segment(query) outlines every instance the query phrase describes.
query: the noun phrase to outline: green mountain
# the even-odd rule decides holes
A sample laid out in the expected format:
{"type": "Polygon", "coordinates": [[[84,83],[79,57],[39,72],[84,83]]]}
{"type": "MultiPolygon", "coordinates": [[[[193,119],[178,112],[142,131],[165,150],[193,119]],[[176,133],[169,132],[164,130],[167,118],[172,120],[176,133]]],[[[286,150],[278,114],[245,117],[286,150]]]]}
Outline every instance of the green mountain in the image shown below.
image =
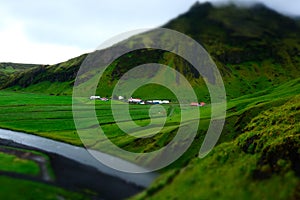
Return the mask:
{"type": "Polygon", "coordinates": [[[228,97],[237,97],[246,93],[250,93],[299,77],[299,36],[300,30],[295,21],[276,12],[260,4],[255,5],[250,8],[244,8],[238,7],[233,4],[221,7],[214,7],[209,3],[202,4],[196,3],[188,12],[169,22],[164,27],[180,31],[190,36],[200,42],[210,54],[217,64],[223,76],[227,91],[228,97]]]}
{"type": "MultiPolygon", "coordinates": [[[[218,66],[224,81],[228,98],[234,98],[261,90],[299,77],[299,71],[297,67],[300,63],[299,51],[300,47],[300,30],[296,20],[282,15],[260,4],[247,8],[238,7],[232,4],[220,7],[215,7],[209,3],[195,3],[190,10],[167,23],[163,27],[179,31],[191,37],[203,45],[218,66]]],[[[170,53],[151,49],[144,49],[131,52],[115,60],[99,84],[97,93],[102,96],[110,96],[116,82],[126,71],[138,65],[152,62],[169,65],[185,75],[191,83],[200,99],[209,99],[207,89],[198,73],[183,59],[170,53]]],[[[12,77],[7,84],[2,85],[2,88],[10,88],[15,90],[41,92],[59,95],[71,95],[75,76],[86,54],[63,63],[49,66],[40,66],[12,77]]],[[[142,89],[135,94],[147,99],[151,93],[153,98],[172,98],[170,93],[164,91],[153,96],[154,92],[142,93],[142,89]]],[[[142,35],[130,38],[130,45],[134,46],[142,35]]],[[[94,78],[90,72],[82,77],[85,81],[94,78]]],[[[147,86],[147,91],[157,91],[157,86],[147,86]]],[[[112,48],[100,51],[99,54],[106,55],[112,48]]]]}

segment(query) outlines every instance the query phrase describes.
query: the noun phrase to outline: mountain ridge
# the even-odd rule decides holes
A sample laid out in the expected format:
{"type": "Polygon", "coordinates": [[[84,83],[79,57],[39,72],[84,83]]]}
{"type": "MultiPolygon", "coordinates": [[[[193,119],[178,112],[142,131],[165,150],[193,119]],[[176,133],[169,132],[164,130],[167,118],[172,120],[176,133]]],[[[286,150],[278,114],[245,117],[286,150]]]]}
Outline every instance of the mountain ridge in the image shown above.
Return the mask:
{"type": "MultiPolygon", "coordinates": [[[[300,49],[300,39],[296,36],[300,34],[300,29],[295,20],[280,14],[279,13],[259,4],[249,7],[242,8],[233,4],[229,4],[221,6],[214,6],[210,3],[197,3],[192,6],[190,10],[165,24],[161,27],[167,28],[181,32],[191,37],[200,43],[208,52],[217,65],[223,77],[229,98],[233,98],[282,83],[289,80],[296,78],[300,75],[297,69],[300,63],[299,55],[300,49]]],[[[86,55],[82,55],[65,62],[54,65],[32,69],[14,76],[6,84],[2,84],[1,88],[8,88],[19,91],[27,91],[44,92],[59,95],[71,95],[76,72],[83,61],[86,55]],[[62,89],[44,90],[50,86],[46,82],[59,84],[64,83],[62,89]]],[[[127,70],[140,64],[146,64],[141,58],[144,53],[148,58],[154,62],[169,65],[174,65],[172,67],[184,74],[191,81],[194,88],[200,96],[199,99],[208,98],[207,90],[202,81],[188,64],[184,64],[182,59],[170,54],[157,51],[156,53],[149,50],[136,51],[117,59],[111,73],[107,73],[108,78],[104,80],[103,84],[111,87],[107,88],[99,87],[97,91],[100,95],[109,97],[115,83],[127,70]],[[123,61],[126,61],[126,66],[122,65],[123,61]],[[128,57],[132,58],[128,62],[128,57]]],[[[84,79],[92,79],[92,75],[87,75],[84,79]]],[[[106,50],[101,50],[104,54],[106,50]]]]}

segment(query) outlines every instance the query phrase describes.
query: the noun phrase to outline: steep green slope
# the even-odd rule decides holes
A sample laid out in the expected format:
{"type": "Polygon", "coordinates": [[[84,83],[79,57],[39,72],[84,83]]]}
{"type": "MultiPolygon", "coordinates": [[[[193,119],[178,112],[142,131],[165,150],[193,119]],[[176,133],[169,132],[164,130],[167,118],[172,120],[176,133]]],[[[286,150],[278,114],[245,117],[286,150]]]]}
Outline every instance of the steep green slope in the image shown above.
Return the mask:
{"type": "Polygon", "coordinates": [[[133,199],[182,199],[188,197],[191,199],[300,199],[300,191],[299,187],[300,183],[300,136],[299,132],[300,128],[300,96],[298,95],[288,101],[279,101],[279,105],[275,106],[276,101],[273,101],[273,107],[259,114],[243,129],[243,133],[233,141],[223,143],[218,146],[203,160],[196,158],[186,167],[178,171],[169,172],[161,177],[145,192],[133,199]]]}
{"type": "MultiPolygon", "coordinates": [[[[300,51],[300,29],[295,19],[286,17],[262,5],[258,5],[248,8],[238,7],[232,4],[220,7],[215,7],[208,3],[201,4],[197,3],[187,12],[172,20],[163,27],[179,31],[190,36],[202,44],[216,63],[223,77],[228,97],[233,98],[252,93],[299,77],[300,51]]],[[[126,71],[138,65],[152,62],[169,65],[185,75],[197,93],[199,99],[209,100],[208,91],[202,79],[193,67],[183,59],[173,54],[159,50],[146,49],[131,52],[117,59],[107,70],[98,87],[97,93],[102,96],[110,96],[116,82],[126,71]]],[[[85,57],[85,54],[64,63],[50,66],[36,68],[11,78],[10,82],[1,88],[11,88],[18,91],[37,92],[59,95],[64,94],[70,96],[76,73],[85,57]]],[[[135,94],[143,98],[148,98],[149,94],[156,94],[155,98],[173,98],[170,93],[162,92],[158,94],[154,91],[164,91],[154,86],[147,86],[148,94],[144,88],[135,94]]],[[[143,34],[130,38],[129,46],[123,48],[129,48],[142,40],[143,34]]],[[[90,83],[99,80],[94,80],[92,72],[84,74],[81,78],[90,83]]],[[[106,57],[111,48],[99,52],[106,57]]],[[[143,72],[146,77],[148,72],[143,72]]]]}
{"type": "Polygon", "coordinates": [[[300,30],[295,21],[263,6],[259,4],[249,8],[244,8],[238,7],[233,4],[217,8],[208,3],[202,4],[196,3],[188,12],[169,22],[164,27],[180,31],[190,36],[200,42],[205,48],[216,62],[222,74],[229,97],[237,97],[246,93],[250,93],[295,78],[299,77],[299,72],[298,67],[300,63],[299,55],[300,49],[300,42],[299,38],[300,30]]]}

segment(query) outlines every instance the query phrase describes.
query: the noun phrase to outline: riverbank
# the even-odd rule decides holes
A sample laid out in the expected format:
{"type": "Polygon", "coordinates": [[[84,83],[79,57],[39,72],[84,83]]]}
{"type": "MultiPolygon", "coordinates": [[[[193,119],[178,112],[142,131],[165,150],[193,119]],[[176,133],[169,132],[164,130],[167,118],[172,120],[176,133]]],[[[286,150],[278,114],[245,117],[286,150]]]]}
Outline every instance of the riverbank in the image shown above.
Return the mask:
{"type": "Polygon", "coordinates": [[[70,159],[57,154],[48,152],[21,144],[15,142],[11,140],[0,139],[0,145],[30,150],[38,151],[48,155],[50,159],[51,164],[55,177],[56,177],[54,181],[47,181],[23,175],[14,174],[10,173],[1,173],[1,175],[10,176],[17,178],[33,181],[37,181],[44,184],[48,184],[60,187],[65,189],[90,195],[94,199],[123,199],[131,196],[140,192],[143,188],[115,177],[102,173],[98,170],[90,166],[82,164],[70,159]],[[117,188],[118,192],[115,191],[117,188]]]}
{"type": "MultiPolygon", "coordinates": [[[[92,156],[85,148],[80,147],[61,142],[46,138],[34,135],[2,129],[0,129],[0,138],[15,141],[13,142],[21,144],[45,151],[50,153],[54,153],[70,159],[85,165],[87,165],[95,168],[99,171],[105,174],[119,178],[126,181],[145,188],[149,186],[152,182],[158,175],[157,173],[128,173],[116,170],[109,167],[103,164],[92,156]]],[[[93,151],[93,153],[106,159],[112,160],[114,163],[114,165],[118,165],[127,166],[127,168],[136,169],[140,171],[138,166],[125,160],[119,158],[115,156],[107,154],[101,152],[93,151]]]]}

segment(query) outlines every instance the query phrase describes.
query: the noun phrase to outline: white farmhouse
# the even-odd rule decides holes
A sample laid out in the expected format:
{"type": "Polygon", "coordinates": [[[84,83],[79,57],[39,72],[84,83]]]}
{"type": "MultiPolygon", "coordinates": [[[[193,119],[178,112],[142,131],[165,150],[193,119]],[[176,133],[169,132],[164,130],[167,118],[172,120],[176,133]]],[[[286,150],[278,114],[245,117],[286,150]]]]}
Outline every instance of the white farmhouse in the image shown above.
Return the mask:
{"type": "Polygon", "coordinates": [[[96,99],[100,100],[102,98],[99,96],[90,96],[90,98],[88,99],[93,100],[98,100],[96,99]]]}
{"type": "Polygon", "coordinates": [[[170,101],[168,100],[164,100],[163,99],[162,104],[170,104],[170,101]]]}

